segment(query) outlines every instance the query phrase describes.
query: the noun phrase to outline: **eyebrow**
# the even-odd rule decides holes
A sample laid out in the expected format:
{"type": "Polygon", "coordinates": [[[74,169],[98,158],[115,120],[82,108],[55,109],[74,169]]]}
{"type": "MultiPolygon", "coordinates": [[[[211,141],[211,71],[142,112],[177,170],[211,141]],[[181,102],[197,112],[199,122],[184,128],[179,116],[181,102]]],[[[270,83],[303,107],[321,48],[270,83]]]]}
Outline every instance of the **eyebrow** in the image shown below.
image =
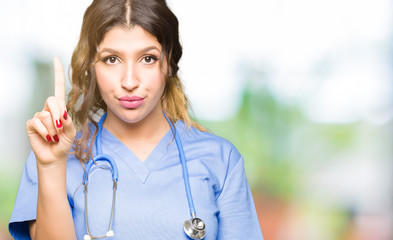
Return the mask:
{"type": "MultiPolygon", "coordinates": [[[[155,46],[150,46],[143,48],[144,49],[137,50],[136,54],[139,55],[140,55],[147,52],[152,50],[156,50],[160,52],[160,50],[155,46]]],[[[100,51],[96,51],[100,54],[104,53],[105,52],[109,52],[107,53],[119,55],[122,52],[120,51],[115,49],[109,48],[104,48],[100,51]]]]}

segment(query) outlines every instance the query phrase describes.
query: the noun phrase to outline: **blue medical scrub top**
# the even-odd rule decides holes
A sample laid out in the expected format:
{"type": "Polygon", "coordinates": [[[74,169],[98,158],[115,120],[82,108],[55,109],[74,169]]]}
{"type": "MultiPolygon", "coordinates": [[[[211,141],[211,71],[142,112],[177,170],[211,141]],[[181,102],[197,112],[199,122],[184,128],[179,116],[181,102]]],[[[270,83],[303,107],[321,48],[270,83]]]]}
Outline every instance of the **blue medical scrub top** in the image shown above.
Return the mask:
{"type": "MultiPolygon", "coordinates": [[[[145,161],[140,161],[130,150],[108,131],[104,128],[102,132],[102,147],[103,153],[112,156],[116,163],[119,173],[119,177],[113,225],[114,237],[104,239],[146,239],[150,240],[159,239],[189,239],[183,231],[183,224],[190,216],[178,150],[171,131],[168,131],[145,161]]],[[[263,239],[252,196],[244,171],[243,158],[232,144],[226,140],[209,133],[200,131],[194,128],[186,129],[184,122],[178,121],[175,125],[182,142],[186,157],[191,189],[197,216],[205,221],[206,227],[206,240],[221,239],[229,240],[236,239],[259,240],[263,239]]],[[[89,173],[88,193],[88,218],[91,233],[96,236],[105,234],[108,230],[110,219],[112,199],[112,177],[111,169],[106,162],[98,162],[98,165],[92,167],[89,173]]],[[[36,163],[34,153],[30,152],[23,171],[18,193],[9,225],[9,231],[15,239],[30,239],[27,221],[36,219],[37,197],[38,188],[36,163]]],[[[77,238],[81,240],[87,232],[84,211],[83,169],[79,161],[74,155],[70,155],[67,164],[67,194],[74,221],[77,238]]]]}

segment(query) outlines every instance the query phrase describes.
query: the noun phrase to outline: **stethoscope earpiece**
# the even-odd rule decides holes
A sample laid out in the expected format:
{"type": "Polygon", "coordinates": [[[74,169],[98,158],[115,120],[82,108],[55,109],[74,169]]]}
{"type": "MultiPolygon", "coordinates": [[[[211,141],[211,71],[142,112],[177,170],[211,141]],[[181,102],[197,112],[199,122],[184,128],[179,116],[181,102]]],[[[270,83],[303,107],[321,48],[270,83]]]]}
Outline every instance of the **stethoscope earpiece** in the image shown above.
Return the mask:
{"type": "Polygon", "coordinates": [[[195,239],[203,239],[205,236],[205,225],[203,221],[199,218],[194,217],[194,218],[187,220],[184,223],[184,230],[185,232],[190,238],[195,239]]]}
{"type": "Polygon", "coordinates": [[[100,238],[105,237],[112,237],[114,236],[114,232],[113,230],[109,230],[105,235],[99,237],[95,237],[91,235],[88,234],[84,235],[84,240],[88,240],[100,238]]]}
{"type": "Polygon", "coordinates": [[[90,235],[86,235],[88,234],[84,235],[84,240],[91,240],[91,239],[90,235]]]}

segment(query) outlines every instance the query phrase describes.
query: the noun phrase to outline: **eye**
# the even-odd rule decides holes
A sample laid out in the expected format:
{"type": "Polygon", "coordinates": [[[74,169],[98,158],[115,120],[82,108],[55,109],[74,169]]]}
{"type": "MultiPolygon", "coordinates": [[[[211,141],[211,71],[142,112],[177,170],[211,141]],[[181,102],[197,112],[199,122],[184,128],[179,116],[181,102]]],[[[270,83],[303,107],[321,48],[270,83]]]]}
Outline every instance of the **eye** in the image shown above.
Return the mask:
{"type": "Polygon", "coordinates": [[[141,60],[142,63],[148,64],[152,64],[158,60],[158,58],[156,56],[152,55],[146,55],[148,56],[144,56],[141,60]]]}
{"type": "Polygon", "coordinates": [[[107,64],[115,64],[119,62],[118,58],[114,56],[110,56],[103,58],[102,61],[107,64]]]}

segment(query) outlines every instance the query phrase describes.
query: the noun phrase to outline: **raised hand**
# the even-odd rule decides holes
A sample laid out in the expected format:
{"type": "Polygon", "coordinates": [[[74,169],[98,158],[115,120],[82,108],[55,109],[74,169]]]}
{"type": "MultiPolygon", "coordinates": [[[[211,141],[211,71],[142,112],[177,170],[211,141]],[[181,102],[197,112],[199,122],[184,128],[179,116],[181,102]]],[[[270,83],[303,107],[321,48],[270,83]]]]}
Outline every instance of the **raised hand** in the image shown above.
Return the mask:
{"type": "Polygon", "coordinates": [[[65,161],[74,139],[76,131],[71,118],[67,114],[65,103],[65,87],[64,70],[61,62],[58,57],[54,57],[55,87],[55,92],[54,96],[48,97],[41,112],[37,112],[34,117],[26,122],[26,129],[32,149],[34,152],[37,160],[37,164],[43,166],[50,166],[50,165],[65,161]]]}

